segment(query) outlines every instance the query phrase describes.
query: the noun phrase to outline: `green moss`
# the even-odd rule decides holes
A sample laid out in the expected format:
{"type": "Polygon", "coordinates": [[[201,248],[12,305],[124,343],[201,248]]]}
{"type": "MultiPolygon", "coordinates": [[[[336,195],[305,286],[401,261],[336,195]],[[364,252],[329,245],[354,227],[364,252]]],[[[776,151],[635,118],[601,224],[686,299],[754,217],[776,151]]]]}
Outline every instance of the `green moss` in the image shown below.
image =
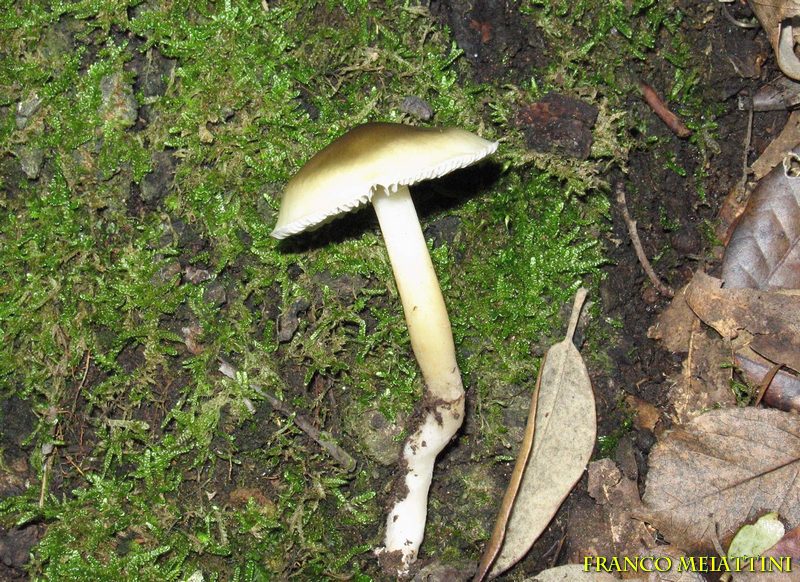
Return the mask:
{"type": "Polygon", "coordinates": [[[613,430],[610,434],[598,436],[598,450],[597,454],[598,458],[602,458],[613,457],[621,439],[633,430],[633,415],[628,413],[617,428],[613,430]]]}
{"type": "MultiPolygon", "coordinates": [[[[484,190],[444,211],[422,214],[425,227],[445,213],[460,221],[454,241],[431,250],[451,314],[464,381],[476,396],[483,438],[470,444],[475,462],[497,459],[496,445],[505,441],[504,405],[535,378],[539,355],[562,335],[560,311],[579,285],[598,281],[609,208],[604,189],[608,167],[624,167],[632,144],[627,130],[637,124],[616,110],[625,90],[613,77],[620,60],[605,59],[621,43],[633,54],[650,50],[660,26],[674,27],[680,14],[652,2],[614,3],[608,15],[598,15],[587,2],[525,5],[555,40],[554,66],[525,87],[478,85],[467,81],[467,66],[450,37],[423,8],[400,2],[144,2],[0,3],[0,189],[0,396],[24,399],[39,419],[27,439],[35,476],[26,492],[0,501],[0,520],[6,525],[36,520],[47,525],[28,572],[39,580],[121,579],[180,580],[199,570],[209,579],[262,580],[276,577],[369,579],[377,567],[367,550],[377,544],[386,471],[369,465],[346,428],[375,406],[392,422],[409,416],[423,391],[387,258],[373,222],[357,219],[296,244],[278,244],[269,236],[284,183],[314,152],[353,125],[369,120],[410,121],[398,106],[407,94],[427,99],[436,113],[430,124],[462,126],[503,142],[495,159],[503,174],[484,190]],[[558,74],[564,91],[596,96],[600,112],[591,159],[582,162],[528,152],[509,120],[518,104],[553,87],[558,74]],[[356,474],[346,474],[286,416],[273,411],[251,383],[259,385],[333,433],[364,465],[356,474]],[[176,162],[163,199],[142,197],[144,180],[158,177],[157,161],[163,153],[176,162]],[[276,319],[301,297],[310,303],[290,341],[278,343],[276,319]],[[43,154],[37,178],[28,178],[19,168],[23,147],[43,154]],[[17,119],[16,105],[38,97],[42,102],[23,124],[17,119]],[[235,363],[241,373],[235,381],[217,373],[219,358],[235,363]],[[571,26],[595,26],[579,45],[566,36],[571,26]],[[43,481],[61,485],[38,502],[43,481]],[[258,490],[264,495],[237,502],[241,490],[258,490]],[[143,69],[159,79],[148,86],[143,69]]],[[[429,547],[461,551],[446,543],[460,527],[468,548],[488,530],[472,515],[444,524],[445,499],[434,500],[429,547]]],[[[696,95],[697,76],[677,75],[674,89],[684,100],[696,95]]],[[[712,119],[689,115],[696,128],[712,131],[712,119]]],[[[683,70],[686,54],[672,47],[674,65],[683,70]]]]}

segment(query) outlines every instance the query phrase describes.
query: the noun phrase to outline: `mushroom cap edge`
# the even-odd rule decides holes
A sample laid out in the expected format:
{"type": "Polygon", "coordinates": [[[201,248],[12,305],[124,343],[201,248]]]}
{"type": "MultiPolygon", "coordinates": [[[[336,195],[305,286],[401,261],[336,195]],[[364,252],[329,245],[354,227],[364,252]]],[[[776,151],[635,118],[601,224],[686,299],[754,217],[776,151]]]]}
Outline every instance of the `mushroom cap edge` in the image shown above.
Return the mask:
{"type": "Polygon", "coordinates": [[[312,157],[288,183],[283,195],[277,222],[271,235],[278,239],[316,228],[340,215],[353,210],[369,202],[377,188],[384,188],[391,192],[404,185],[408,186],[424,180],[438,178],[452,171],[468,166],[493,153],[498,145],[459,128],[427,128],[391,123],[367,123],[356,127],[335,140],[312,157]]]}

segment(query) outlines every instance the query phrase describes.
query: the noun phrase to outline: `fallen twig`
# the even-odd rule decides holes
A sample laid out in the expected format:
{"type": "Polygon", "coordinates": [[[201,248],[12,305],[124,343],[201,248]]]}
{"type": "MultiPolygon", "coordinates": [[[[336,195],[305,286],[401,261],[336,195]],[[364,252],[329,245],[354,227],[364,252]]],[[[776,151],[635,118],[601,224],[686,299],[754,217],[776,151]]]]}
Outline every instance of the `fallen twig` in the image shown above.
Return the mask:
{"type": "Polygon", "coordinates": [[[685,138],[691,136],[692,132],[678,116],[670,110],[653,88],[644,82],[640,82],[639,87],[645,101],[671,131],[681,138],[685,138]]]}
{"type": "MultiPolygon", "coordinates": [[[[272,405],[271,406],[293,421],[295,425],[299,428],[318,444],[338,463],[348,471],[352,471],[356,466],[356,461],[350,454],[335,443],[331,435],[318,429],[303,415],[281,400],[258,385],[250,382],[249,386],[272,405]]],[[[228,362],[220,359],[219,371],[228,378],[234,379],[236,375],[236,368],[228,362]]]]}
{"type": "Polygon", "coordinates": [[[656,290],[663,295],[669,298],[674,297],[674,291],[668,286],[662,283],[654,271],[647,257],[644,252],[638,233],[636,222],[630,216],[627,206],[624,187],[621,181],[616,187],[616,200],[621,208],[623,218],[638,259],[645,272],[656,290]]]}

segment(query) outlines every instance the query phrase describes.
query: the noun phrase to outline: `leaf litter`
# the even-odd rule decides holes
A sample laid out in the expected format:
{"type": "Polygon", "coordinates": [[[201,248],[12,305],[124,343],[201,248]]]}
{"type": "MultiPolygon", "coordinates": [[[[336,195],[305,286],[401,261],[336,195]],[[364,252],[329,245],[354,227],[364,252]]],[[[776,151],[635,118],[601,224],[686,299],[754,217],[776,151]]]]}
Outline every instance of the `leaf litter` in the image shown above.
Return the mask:
{"type": "Polygon", "coordinates": [[[673,410],[672,418],[679,423],[686,422],[712,407],[723,405],[732,406],[736,404],[736,399],[730,388],[732,373],[730,366],[725,365],[731,361],[729,342],[704,328],[697,316],[686,301],[686,287],[677,292],[669,306],[659,317],[656,324],[648,330],[648,337],[662,341],[664,347],[674,353],[686,353],[679,371],[670,376],[669,400],[673,410]]]}
{"type": "Polygon", "coordinates": [[[730,238],[724,256],[722,268],[722,277],[727,288],[800,288],[800,147],[796,147],[792,151],[785,153],[780,164],[769,172],[758,184],[751,195],[746,208],[730,238]]]}
{"type": "Polygon", "coordinates": [[[721,541],[730,540],[739,528],[772,511],[790,527],[797,527],[800,519],[800,487],[796,486],[800,467],[800,418],[781,410],[732,407],[730,365],[733,361],[753,384],[762,384],[758,399],[786,410],[798,410],[798,378],[790,372],[800,370],[800,205],[800,146],[795,149],[778,158],[773,150],[760,169],[764,175],[731,232],[723,266],[723,280],[698,271],[647,333],[674,353],[687,353],[682,370],[669,396],[679,425],[664,434],[650,454],[643,515],[674,547],[689,552],[709,552],[721,548],[721,541]],[[717,404],[726,408],[699,414],[717,404]],[[708,332],[701,322],[718,332],[708,332]]]}
{"type": "Polygon", "coordinates": [[[634,514],[641,513],[641,501],[636,480],[624,474],[612,459],[603,459],[590,463],[588,473],[588,493],[595,501],[599,513],[607,528],[607,535],[612,546],[602,555],[623,556],[635,556],[645,552],[652,553],[650,540],[654,539],[654,531],[642,521],[633,518],[634,514]]]}
{"type": "Polygon", "coordinates": [[[474,580],[478,581],[497,576],[511,567],[524,557],[547,526],[569,493],[580,478],[593,451],[597,425],[594,396],[587,368],[572,340],[587,291],[581,288],[577,292],[565,339],[551,347],[546,353],[532,398],[525,434],[509,485],[504,496],[494,530],[483,556],[474,580]]]}
{"type": "Polygon", "coordinates": [[[687,353],[682,372],[672,377],[671,401],[676,411],[676,421],[682,422],[715,405],[735,405],[734,393],[730,388],[732,362],[736,365],[750,385],[759,387],[758,392],[766,404],[784,410],[800,411],[800,379],[789,371],[799,365],[798,356],[800,345],[800,318],[797,310],[800,305],[800,296],[793,290],[726,289],[720,280],[698,271],[687,286],[678,292],[668,308],[662,312],[656,323],[648,332],[648,338],[660,340],[665,348],[675,353],[687,353]],[[701,321],[716,330],[719,335],[709,333],[700,325],[701,321]]]}
{"type": "Polygon", "coordinates": [[[648,519],[672,545],[687,551],[706,551],[733,534],[739,526],[769,511],[777,511],[791,528],[800,524],[800,488],[797,483],[800,466],[800,417],[782,411],[751,408],[728,408],[711,411],[668,433],[652,450],[649,460],[649,470],[644,502],[648,519]]]}
{"type": "MultiPolygon", "coordinates": [[[[792,112],[783,131],[748,170],[757,181],[748,200],[745,178],[732,190],[721,211],[717,234],[726,246],[720,281],[698,271],[688,286],[680,291],[647,334],[673,353],[686,354],[681,371],[674,376],[669,400],[675,411],[675,429],[661,432],[650,458],[643,506],[634,491],[624,496],[629,510],[641,512],[671,543],[670,549],[692,552],[722,552],[720,541],[730,541],[736,531],[765,514],[771,515],[772,542],[763,542],[753,553],[780,557],[800,554],[800,487],[796,486],[800,468],[800,418],[781,410],[735,407],[742,394],[733,394],[732,363],[760,390],[756,400],[787,410],[800,410],[800,380],[793,372],[800,372],[800,234],[800,113],[792,112]],[[781,536],[784,524],[793,529],[770,549],[762,551],[781,536]]],[[[626,478],[609,459],[590,468],[590,492],[604,512],[613,539],[627,516],[623,512],[616,515],[617,529],[613,525],[614,495],[619,502],[626,478]]],[[[763,573],[758,576],[736,574],[736,581],[789,579],[784,576],[763,573]]],[[[625,552],[634,553],[636,549],[623,547],[625,552]]]]}
{"type": "Polygon", "coordinates": [[[787,365],[796,371],[800,371],[800,294],[789,291],[770,292],[754,289],[732,289],[722,288],[722,281],[698,271],[686,291],[686,302],[700,318],[726,339],[739,340],[770,361],[787,365]]]}
{"type": "MultiPolygon", "coordinates": [[[[761,304],[767,306],[786,301],[771,294],[777,289],[800,289],[800,112],[793,110],[780,134],[771,142],[750,168],[757,183],[745,206],[732,192],[720,213],[720,225],[716,232],[727,245],[723,259],[722,278],[726,289],[748,288],[769,291],[767,295],[756,295],[756,317],[763,316],[761,304]]],[[[768,323],[767,336],[760,335],[764,329],[754,330],[736,314],[731,313],[738,325],[757,335],[755,345],[739,338],[733,360],[750,384],[759,386],[759,398],[769,405],[784,410],[800,411],[800,378],[795,374],[780,369],[785,364],[797,371],[797,356],[800,339],[796,324],[787,329],[772,318],[768,323]]],[[[769,91],[783,95],[789,90],[796,93],[800,85],[783,78],[773,83],[769,91]]],[[[797,315],[791,305],[787,315],[797,315]]],[[[727,333],[739,334],[736,330],[726,329],[727,333]]],[[[754,306],[748,305],[743,309],[750,310],[754,306]]]]}

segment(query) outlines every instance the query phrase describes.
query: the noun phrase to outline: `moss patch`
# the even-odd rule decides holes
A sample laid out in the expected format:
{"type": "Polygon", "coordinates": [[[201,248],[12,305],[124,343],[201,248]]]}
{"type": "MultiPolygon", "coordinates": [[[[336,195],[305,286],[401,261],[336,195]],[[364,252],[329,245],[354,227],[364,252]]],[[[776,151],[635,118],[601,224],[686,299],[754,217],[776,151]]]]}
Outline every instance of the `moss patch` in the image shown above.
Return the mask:
{"type": "MultiPolygon", "coordinates": [[[[380,500],[391,473],[366,458],[349,427],[374,408],[400,427],[422,392],[391,273],[374,220],[365,212],[296,242],[278,244],[269,237],[284,183],[311,154],[353,125],[370,120],[412,122],[399,106],[407,95],[427,100],[435,114],[430,124],[457,125],[503,142],[493,162],[470,171],[474,184],[444,183],[445,203],[431,204],[432,191],[419,188],[424,226],[430,232],[445,217],[458,225],[455,234],[431,247],[451,315],[462,368],[482,430],[480,442],[465,437],[473,464],[494,461],[507,442],[504,407],[535,378],[539,355],[561,334],[559,311],[580,284],[596,284],[604,257],[598,241],[608,227],[604,172],[624,165],[633,141],[618,108],[625,91],[612,80],[613,62],[597,67],[616,46],[603,32],[615,26],[627,53],[646,53],[679,15],[652,2],[620,3],[580,47],[565,37],[568,27],[597,17],[586,3],[523,5],[553,39],[555,65],[524,88],[472,83],[462,53],[423,7],[397,2],[129,2],[3,3],[0,33],[0,395],[26,403],[37,420],[24,431],[28,469],[13,469],[18,458],[2,458],[0,472],[21,471],[31,484],[23,491],[1,492],[0,521],[5,527],[32,522],[47,524],[27,567],[31,576],[46,580],[114,579],[179,580],[201,571],[207,580],[262,580],[274,578],[380,577],[368,550],[380,541],[380,500]],[[581,162],[525,152],[522,138],[508,121],[515,106],[557,85],[562,89],[599,102],[600,113],[591,159],[581,162]],[[329,432],[360,461],[356,473],[344,472],[286,416],[271,409],[262,392],[268,391],[329,432]],[[277,320],[302,298],[296,329],[284,343],[276,340],[277,320]],[[233,362],[241,373],[232,381],[217,372],[220,359],[233,362]]],[[[473,556],[486,533],[465,504],[453,514],[443,497],[435,499],[427,551],[473,556]],[[448,544],[457,530],[466,531],[454,548],[448,544]]],[[[689,95],[696,79],[676,79],[677,94],[689,95]]],[[[462,490],[486,490],[465,476],[462,490]]]]}

